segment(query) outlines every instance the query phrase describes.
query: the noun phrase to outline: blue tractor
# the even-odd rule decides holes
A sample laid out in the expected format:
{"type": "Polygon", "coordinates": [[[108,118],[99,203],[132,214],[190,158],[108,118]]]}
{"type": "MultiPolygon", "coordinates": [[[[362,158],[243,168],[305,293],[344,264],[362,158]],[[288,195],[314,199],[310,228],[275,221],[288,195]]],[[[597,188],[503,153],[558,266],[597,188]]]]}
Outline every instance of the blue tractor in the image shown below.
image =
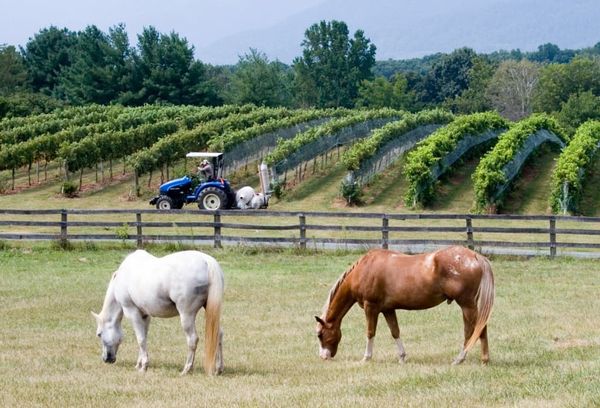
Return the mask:
{"type": "Polygon", "coordinates": [[[150,201],[150,205],[156,205],[156,208],[162,210],[180,209],[186,204],[193,203],[197,203],[199,208],[203,210],[217,210],[233,208],[237,208],[235,191],[231,187],[229,182],[221,177],[223,166],[223,153],[192,152],[186,155],[187,158],[205,158],[202,163],[207,163],[211,166],[205,174],[199,174],[198,180],[194,180],[194,177],[186,176],[169,181],[163,184],[159,188],[159,194],[150,201]]]}

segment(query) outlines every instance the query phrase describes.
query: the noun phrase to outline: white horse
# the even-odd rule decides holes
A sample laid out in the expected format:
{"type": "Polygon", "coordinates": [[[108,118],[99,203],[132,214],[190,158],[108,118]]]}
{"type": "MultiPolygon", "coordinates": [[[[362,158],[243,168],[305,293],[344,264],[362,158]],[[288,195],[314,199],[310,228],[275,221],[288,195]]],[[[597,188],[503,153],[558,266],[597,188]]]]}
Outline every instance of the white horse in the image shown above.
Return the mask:
{"type": "Polygon", "coordinates": [[[213,257],[198,251],[182,251],[158,258],[142,250],[138,250],[126,257],[112,277],[105,296],[102,311],[98,314],[92,313],[97,323],[97,336],[101,339],[103,360],[108,363],[114,363],[122,337],[121,320],[124,315],[131,320],[139,346],[139,353],[136,368],[142,372],[148,368],[147,335],[151,316],[166,318],[179,315],[187,339],[188,353],[182,374],[189,373],[193,368],[198,337],[195,324],[196,316],[200,308],[205,307],[205,344],[204,367],[207,374],[220,374],[223,370],[222,341],[222,331],[220,325],[221,307],[224,289],[224,281],[222,269],[213,257]]]}

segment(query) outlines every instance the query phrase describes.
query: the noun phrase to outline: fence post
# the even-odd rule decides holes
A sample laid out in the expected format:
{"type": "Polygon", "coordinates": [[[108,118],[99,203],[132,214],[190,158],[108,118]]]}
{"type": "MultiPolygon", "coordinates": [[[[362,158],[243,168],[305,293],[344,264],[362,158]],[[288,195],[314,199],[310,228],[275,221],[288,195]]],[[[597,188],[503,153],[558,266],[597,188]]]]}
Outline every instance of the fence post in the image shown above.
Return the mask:
{"type": "Polygon", "coordinates": [[[214,247],[217,248],[224,248],[221,244],[221,213],[217,210],[216,212],[215,210],[214,221],[214,226],[215,230],[214,237],[214,247]]]}
{"type": "Polygon", "coordinates": [[[300,214],[299,216],[299,220],[300,240],[300,249],[305,250],[306,248],[306,218],[304,214],[300,214]]]}
{"type": "Polygon", "coordinates": [[[385,213],[382,218],[382,248],[384,249],[388,249],[389,231],[389,219],[385,213]]]}
{"type": "Polygon", "coordinates": [[[137,248],[142,248],[143,246],[142,222],[141,213],[137,212],[136,215],[137,236],[137,248]]]}
{"type": "Polygon", "coordinates": [[[474,250],[473,230],[472,225],[472,219],[470,216],[466,216],[466,223],[467,243],[467,247],[472,250],[474,250]]]}
{"type": "Polygon", "coordinates": [[[60,246],[64,249],[67,245],[67,238],[68,234],[67,227],[67,210],[62,208],[61,212],[60,233],[60,246]]]}
{"type": "Polygon", "coordinates": [[[550,234],[550,257],[554,258],[556,255],[556,218],[552,215],[549,220],[550,234]]]}

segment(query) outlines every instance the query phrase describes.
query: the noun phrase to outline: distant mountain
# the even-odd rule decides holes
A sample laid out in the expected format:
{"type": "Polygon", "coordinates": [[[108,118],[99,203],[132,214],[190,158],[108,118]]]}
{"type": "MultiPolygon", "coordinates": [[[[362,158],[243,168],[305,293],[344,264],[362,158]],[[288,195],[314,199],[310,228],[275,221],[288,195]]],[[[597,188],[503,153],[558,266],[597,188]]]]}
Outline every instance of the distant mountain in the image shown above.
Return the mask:
{"type": "Polygon", "coordinates": [[[267,54],[270,59],[289,63],[296,57],[301,55],[301,44],[306,29],[311,25],[322,20],[341,20],[347,23],[352,35],[356,29],[362,29],[377,47],[377,60],[414,58],[438,52],[448,52],[463,46],[487,53],[499,50],[520,49],[524,51],[534,51],[540,44],[553,43],[562,48],[582,48],[592,46],[600,41],[598,26],[600,19],[600,0],[370,0],[328,0],[319,5],[292,16],[267,29],[244,32],[218,41],[209,46],[197,49],[197,57],[202,61],[217,64],[233,64],[252,47],[267,54]]]}

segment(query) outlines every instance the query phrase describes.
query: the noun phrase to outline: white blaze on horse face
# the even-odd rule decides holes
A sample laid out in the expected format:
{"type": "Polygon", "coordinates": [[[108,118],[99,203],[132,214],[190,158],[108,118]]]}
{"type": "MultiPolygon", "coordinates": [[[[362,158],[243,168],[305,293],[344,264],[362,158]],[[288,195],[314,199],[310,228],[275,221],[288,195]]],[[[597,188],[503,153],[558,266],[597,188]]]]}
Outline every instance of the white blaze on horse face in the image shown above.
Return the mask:
{"type": "Polygon", "coordinates": [[[331,355],[331,351],[328,349],[321,346],[319,346],[319,354],[320,358],[324,360],[328,360],[332,358],[331,355]]]}
{"type": "Polygon", "coordinates": [[[322,329],[322,325],[319,323],[317,326],[317,336],[319,340],[319,355],[321,359],[328,360],[332,358],[331,355],[331,351],[328,349],[322,346],[322,335],[323,337],[322,329]]]}

